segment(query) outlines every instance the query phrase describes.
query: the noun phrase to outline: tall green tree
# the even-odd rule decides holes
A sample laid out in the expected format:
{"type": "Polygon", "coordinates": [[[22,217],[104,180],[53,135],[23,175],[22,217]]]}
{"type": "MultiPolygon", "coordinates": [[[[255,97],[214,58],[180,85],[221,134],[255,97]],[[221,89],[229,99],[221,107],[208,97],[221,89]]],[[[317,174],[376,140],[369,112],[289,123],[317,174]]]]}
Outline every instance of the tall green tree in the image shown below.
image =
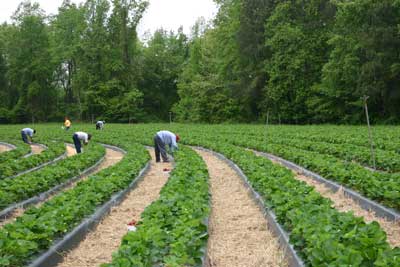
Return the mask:
{"type": "Polygon", "coordinates": [[[82,53],[82,37],[84,35],[86,27],[85,14],[85,10],[83,6],[78,7],[69,0],[64,0],[58,11],[59,11],[51,23],[50,34],[52,58],[53,62],[57,66],[55,74],[55,78],[58,86],[62,88],[63,92],[62,106],[64,110],[59,110],[66,115],[80,117],[83,109],[81,99],[83,88],[77,86],[76,76],[79,70],[79,59],[82,53]]]}
{"type": "Polygon", "coordinates": [[[331,33],[335,15],[335,7],[327,0],[315,0],[309,1],[297,0],[281,1],[266,22],[266,45],[272,55],[266,62],[265,68],[268,78],[265,89],[265,95],[263,104],[264,112],[268,112],[276,120],[280,118],[285,122],[290,123],[311,122],[313,109],[309,109],[308,102],[313,86],[320,82],[322,66],[328,61],[329,47],[327,43],[331,33]]]}
{"type": "Polygon", "coordinates": [[[55,93],[52,81],[53,66],[51,63],[51,56],[49,50],[48,30],[45,23],[45,16],[38,4],[33,4],[29,1],[22,2],[13,17],[13,22],[17,28],[10,37],[8,53],[9,61],[8,79],[10,83],[10,87],[17,92],[18,99],[13,110],[16,122],[23,122],[33,117],[40,120],[47,120],[54,110],[54,101],[55,93]]]}
{"type": "Polygon", "coordinates": [[[183,64],[187,56],[187,38],[180,28],[177,33],[169,32],[159,29],[154,34],[143,49],[143,75],[140,84],[140,89],[144,95],[144,108],[150,119],[157,120],[168,120],[171,109],[174,103],[178,102],[177,85],[179,76],[182,71],[183,64]]]}
{"type": "Polygon", "coordinates": [[[400,79],[399,55],[400,39],[398,26],[400,21],[400,7],[396,2],[389,0],[376,1],[372,0],[354,0],[350,1],[335,1],[338,8],[338,13],[336,17],[334,34],[328,43],[333,47],[329,61],[323,68],[323,77],[322,84],[318,87],[319,103],[324,108],[320,111],[331,121],[357,122],[363,119],[363,111],[360,98],[364,95],[369,95],[369,108],[373,118],[396,120],[400,112],[400,90],[398,86],[400,79]]]}
{"type": "Polygon", "coordinates": [[[225,121],[236,121],[241,115],[238,102],[233,96],[231,88],[225,84],[221,76],[221,71],[226,70],[219,60],[221,59],[219,54],[221,45],[217,30],[211,30],[204,22],[200,21],[195,25],[193,30],[192,39],[189,45],[189,57],[179,78],[178,91],[180,98],[179,103],[174,106],[174,111],[177,115],[178,119],[183,121],[215,123],[225,121]]]}

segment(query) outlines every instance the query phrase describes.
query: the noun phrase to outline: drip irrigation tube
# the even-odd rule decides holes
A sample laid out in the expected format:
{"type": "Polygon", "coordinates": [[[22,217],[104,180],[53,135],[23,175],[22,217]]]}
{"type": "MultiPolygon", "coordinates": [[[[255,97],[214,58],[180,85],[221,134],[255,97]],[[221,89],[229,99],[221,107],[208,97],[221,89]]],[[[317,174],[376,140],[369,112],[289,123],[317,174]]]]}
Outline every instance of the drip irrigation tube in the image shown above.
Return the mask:
{"type": "Polygon", "coordinates": [[[399,213],[393,209],[385,207],[378,203],[374,201],[362,196],[358,193],[350,189],[332,181],[326,179],[321,176],[298,165],[294,163],[281,158],[274,155],[263,152],[255,151],[265,157],[271,160],[277,161],[285,166],[290,169],[300,173],[317,181],[324,184],[328,187],[336,192],[341,189],[343,190],[344,194],[359,203],[362,208],[368,211],[372,210],[375,214],[379,217],[385,218],[391,221],[400,221],[400,213],[399,213]]]}
{"type": "Polygon", "coordinates": [[[253,198],[271,227],[277,237],[279,242],[284,250],[284,251],[289,263],[289,267],[304,267],[305,265],[301,258],[297,254],[294,248],[290,243],[288,234],[282,227],[278,222],[276,216],[273,211],[267,208],[261,196],[254,190],[249,181],[247,177],[237,165],[233,162],[221,154],[205,148],[201,147],[194,147],[198,149],[209,152],[213,154],[220,159],[226,162],[229,166],[233,168],[234,170],[243,181],[245,185],[250,191],[253,198]]]}
{"type": "Polygon", "coordinates": [[[0,212],[0,221],[2,221],[8,218],[15,210],[19,208],[23,208],[36,204],[45,200],[52,195],[53,195],[65,188],[74,182],[89,174],[101,164],[105,157],[104,155],[103,157],[98,160],[95,164],[88,168],[78,175],[70,179],[64,183],[58,185],[45,192],[33,197],[23,201],[13,204],[6,208],[1,211],[0,212]]]}
{"type": "MultiPolygon", "coordinates": [[[[148,171],[150,166],[149,161],[127,188],[113,195],[110,200],[95,210],[95,213],[86,219],[63,238],[55,242],[53,246],[30,263],[27,267],[51,267],[55,266],[63,260],[63,253],[72,249],[78,245],[84,239],[87,234],[95,228],[106,215],[110,212],[111,208],[121,203],[129,192],[136,187],[137,183],[141,180],[148,171]]],[[[116,149],[116,147],[110,146],[105,146],[111,149],[116,149]]],[[[122,151],[119,148],[118,151],[122,151]]]]}

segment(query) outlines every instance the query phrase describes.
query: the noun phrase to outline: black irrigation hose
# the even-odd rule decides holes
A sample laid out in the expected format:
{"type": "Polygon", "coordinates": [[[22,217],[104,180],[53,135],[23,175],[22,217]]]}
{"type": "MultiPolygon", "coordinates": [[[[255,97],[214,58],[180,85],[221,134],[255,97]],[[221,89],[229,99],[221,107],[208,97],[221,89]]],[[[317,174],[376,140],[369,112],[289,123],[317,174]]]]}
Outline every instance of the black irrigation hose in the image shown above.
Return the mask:
{"type": "MultiPolygon", "coordinates": [[[[247,177],[237,165],[233,162],[221,154],[205,148],[201,147],[194,147],[200,150],[206,151],[211,153],[220,159],[226,162],[238,175],[243,181],[245,186],[249,189],[254,200],[259,207],[275,234],[278,238],[278,240],[284,250],[286,256],[290,267],[304,267],[305,265],[301,258],[297,254],[297,253],[289,241],[289,237],[287,233],[281,226],[278,222],[275,215],[273,211],[268,209],[265,204],[262,198],[252,187],[247,177]]],[[[203,264],[203,266],[209,266],[203,264]]]]}
{"type": "Polygon", "coordinates": [[[0,212],[0,221],[2,221],[8,218],[15,210],[19,208],[23,208],[36,204],[45,200],[52,195],[56,194],[58,192],[67,187],[74,182],[89,174],[100,165],[103,161],[105,157],[104,155],[103,157],[98,160],[95,164],[85,170],[80,174],[70,179],[63,183],[58,185],[47,191],[38,195],[23,201],[13,204],[6,208],[1,211],[0,212]]]}
{"type": "MultiPolygon", "coordinates": [[[[129,192],[136,187],[136,186],[142,179],[148,171],[150,166],[149,161],[138,175],[125,190],[119,192],[113,195],[110,200],[98,208],[91,216],[86,219],[63,238],[55,242],[53,246],[28,265],[28,267],[51,267],[55,266],[63,260],[63,252],[69,251],[76,247],[86,236],[91,231],[97,226],[106,215],[110,212],[111,208],[121,203],[129,192]]],[[[120,149],[116,149],[116,147],[105,145],[108,148],[120,151],[120,149]]]]}
{"type": "Polygon", "coordinates": [[[359,203],[359,204],[363,209],[368,211],[372,210],[379,217],[385,218],[392,221],[400,221],[400,213],[399,213],[393,209],[385,207],[378,203],[360,195],[360,194],[354,191],[339,184],[329,180],[294,163],[281,158],[274,155],[262,152],[256,151],[256,152],[265,157],[275,161],[279,162],[285,166],[290,169],[298,172],[317,181],[317,182],[325,184],[328,187],[336,192],[341,189],[343,190],[344,194],[359,203]]]}

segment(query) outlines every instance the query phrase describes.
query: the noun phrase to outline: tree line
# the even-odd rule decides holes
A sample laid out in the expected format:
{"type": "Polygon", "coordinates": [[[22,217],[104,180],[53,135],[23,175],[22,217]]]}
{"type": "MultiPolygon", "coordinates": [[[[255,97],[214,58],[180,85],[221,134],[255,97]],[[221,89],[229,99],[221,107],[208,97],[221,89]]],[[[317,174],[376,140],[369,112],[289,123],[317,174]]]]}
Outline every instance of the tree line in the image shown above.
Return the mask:
{"type": "Polygon", "coordinates": [[[175,120],[185,122],[263,122],[267,119],[275,123],[359,123],[364,121],[363,96],[368,96],[370,116],[374,122],[400,123],[400,0],[215,0],[220,9],[212,23],[199,19],[188,36],[180,29],[175,32],[168,32],[162,29],[147,35],[143,42],[138,38],[137,27],[148,5],[145,0],[87,0],[79,6],[65,0],[56,15],[47,17],[38,4],[23,1],[9,23],[0,25],[0,122],[23,122],[32,120],[49,121],[60,119],[66,115],[79,120],[103,119],[118,122],[167,121],[171,111],[175,120]]]}

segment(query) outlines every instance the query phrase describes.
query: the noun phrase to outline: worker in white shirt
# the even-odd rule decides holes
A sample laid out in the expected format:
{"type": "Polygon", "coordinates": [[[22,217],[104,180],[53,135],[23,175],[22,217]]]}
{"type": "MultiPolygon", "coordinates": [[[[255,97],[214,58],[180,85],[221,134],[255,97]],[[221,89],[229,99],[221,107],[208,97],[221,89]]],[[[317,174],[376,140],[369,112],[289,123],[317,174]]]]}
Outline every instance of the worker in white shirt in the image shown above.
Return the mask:
{"type": "Polygon", "coordinates": [[[160,153],[164,162],[169,162],[167,154],[166,145],[170,148],[171,152],[178,149],[177,141],[178,143],[180,139],[178,135],[173,133],[169,131],[158,131],[154,137],[154,144],[155,150],[156,162],[160,162],[160,153]]]}
{"type": "Polygon", "coordinates": [[[30,144],[33,140],[32,141],[33,136],[36,132],[36,130],[34,129],[29,128],[25,128],[21,130],[21,135],[22,139],[25,143],[30,144]]]}
{"type": "Polygon", "coordinates": [[[82,146],[81,141],[83,141],[84,145],[87,145],[92,136],[93,135],[83,132],[75,132],[73,136],[73,139],[76,150],[77,153],[81,153],[81,148],[82,146]]]}
{"type": "Polygon", "coordinates": [[[106,121],[97,121],[96,124],[96,130],[103,130],[105,122],[106,121]]]}

